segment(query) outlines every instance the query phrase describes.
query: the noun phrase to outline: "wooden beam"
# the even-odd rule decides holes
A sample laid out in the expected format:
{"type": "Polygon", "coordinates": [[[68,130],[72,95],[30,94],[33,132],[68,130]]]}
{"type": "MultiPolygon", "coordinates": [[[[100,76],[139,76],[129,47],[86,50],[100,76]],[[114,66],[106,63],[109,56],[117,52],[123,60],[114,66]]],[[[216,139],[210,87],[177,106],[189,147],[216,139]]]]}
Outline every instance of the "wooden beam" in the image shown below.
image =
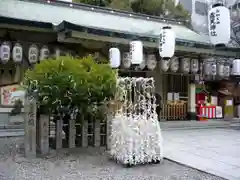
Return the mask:
{"type": "MultiPolygon", "coordinates": [[[[85,32],[81,32],[71,31],[73,32],[67,34],[70,36],[66,36],[64,32],[58,34],[58,40],[59,42],[68,43],[80,43],[79,39],[85,39],[89,40],[100,41],[105,43],[109,43],[120,44],[129,45],[129,44],[131,40],[113,37],[101,36],[90,34],[85,32]]],[[[227,51],[223,51],[214,49],[206,49],[202,48],[188,47],[176,45],[176,51],[179,51],[188,53],[201,54],[213,56],[230,57],[235,58],[240,57],[240,52],[227,51]]],[[[149,42],[143,41],[143,43],[144,47],[149,48],[158,48],[158,44],[155,42],[149,42]]]]}

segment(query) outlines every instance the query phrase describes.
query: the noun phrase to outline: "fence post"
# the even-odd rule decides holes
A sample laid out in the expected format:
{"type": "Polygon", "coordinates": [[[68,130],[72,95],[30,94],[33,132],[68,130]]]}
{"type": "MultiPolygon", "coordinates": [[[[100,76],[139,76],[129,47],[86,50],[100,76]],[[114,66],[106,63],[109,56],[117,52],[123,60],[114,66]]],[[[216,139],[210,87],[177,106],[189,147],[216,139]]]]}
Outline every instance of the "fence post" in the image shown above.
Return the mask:
{"type": "Polygon", "coordinates": [[[40,135],[39,139],[40,147],[40,153],[43,155],[45,155],[49,153],[49,116],[45,115],[40,115],[39,123],[40,125],[39,130],[40,135]]]}
{"type": "Polygon", "coordinates": [[[100,120],[96,119],[94,121],[95,125],[94,126],[94,146],[96,147],[100,147],[100,120]]]}
{"type": "Polygon", "coordinates": [[[58,119],[56,121],[56,149],[61,149],[62,147],[62,141],[63,133],[62,135],[63,131],[63,122],[62,118],[58,119]]]}
{"type": "Polygon", "coordinates": [[[25,136],[24,140],[25,154],[26,157],[36,157],[36,115],[37,117],[36,112],[37,109],[36,104],[36,100],[34,99],[29,99],[31,98],[27,96],[25,97],[24,106],[24,111],[25,115],[24,122],[25,136]]]}
{"type": "Polygon", "coordinates": [[[107,126],[106,131],[107,131],[106,134],[107,148],[107,150],[110,150],[111,146],[110,148],[111,142],[111,136],[112,126],[111,122],[112,124],[113,115],[114,114],[110,113],[107,115],[106,126],[107,126]]]}
{"type": "Polygon", "coordinates": [[[84,116],[81,117],[82,129],[82,147],[87,147],[88,145],[88,121],[84,119],[84,116]]]}
{"type": "Polygon", "coordinates": [[[75,120],[70,119],[69,122],[69,148],[75,148],[75,145],[76,133],[75,120]]]}

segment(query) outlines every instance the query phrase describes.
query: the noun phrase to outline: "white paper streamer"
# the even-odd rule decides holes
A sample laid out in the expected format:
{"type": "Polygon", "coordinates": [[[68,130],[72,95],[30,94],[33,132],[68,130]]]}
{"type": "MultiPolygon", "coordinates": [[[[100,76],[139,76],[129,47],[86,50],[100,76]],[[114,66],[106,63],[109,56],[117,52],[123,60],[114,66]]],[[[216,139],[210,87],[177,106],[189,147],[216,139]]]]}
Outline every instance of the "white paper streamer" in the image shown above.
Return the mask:
{"type": "Polygon", "coordinates": [[[122,93],[122,106],[115,114],[112,120],[112,125],[110,139],[110,149],[109,153],[112,158],[121,163],[126,164],[134,165],[138,164],[142,164],[152,162],[159,162],[163,158],[162,145],[162,139],[160,127],[157,116],[156,111],[156,107],[154,91],[154,78],[133,78],[127,77],[125,78],[119,78],[118,83],[122,93]],[[134,99],[130,98],[134,96],[134,99]]]}

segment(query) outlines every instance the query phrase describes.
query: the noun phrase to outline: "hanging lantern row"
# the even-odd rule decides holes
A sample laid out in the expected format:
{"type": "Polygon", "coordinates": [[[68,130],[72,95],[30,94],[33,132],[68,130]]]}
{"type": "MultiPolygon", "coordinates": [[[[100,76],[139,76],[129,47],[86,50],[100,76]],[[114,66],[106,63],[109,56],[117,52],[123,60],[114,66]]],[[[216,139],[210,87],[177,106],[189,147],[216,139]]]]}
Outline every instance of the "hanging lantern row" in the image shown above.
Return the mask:
{"type": "Polygon", "coordinates": [[[240,76],[240,59],[234,59],[232,63],[228,61],[218,61],[217,63],[214,61],[208,61],[204,62],[204,69],[203,73],[205,77],[213,77],[217,76],[219,78],[227,78],[231,76],[240,76]]]}
{"type": "MultiPolygon", "coordinates": [[[[127,52],[123,53],[122,59],[122,63],[124,68],[130,68],[131,65],[138,65],[140,69],[144,69],[146,65],[148,67],[146,68],[151,69],[151,70],[155,68],[157,64],[155,55],[149,55],[145,56],[143,53],[143,45],[141,41],[133,41],[129,43],[130,47],[130,48],[129,52],[127,52]]],[[[168,67],[169,59],[170,59],[174,56],[175,48],[175,34],[171,27],[167,26],[166,27],[162,27],[160,34],[159,41],[159,54],[162,59],[162,60],[166,60],[168,62],[164,62],[162,67],[168,67]]],[[[117,68],[120,66],[121,62],[120,51],[113,47],[109,51],[110,64],[113,68],[117,68]]],[[[179,64],[177,64],[177,60],[174,66],[173,68],[174,72],[176,68],[178,69],[179,64]]]]}
{"type": "Polygon", "coordinates": [[[221,3],[217,3],[211,6],[213,7],[209,10],[208,15],[208,25],[209,35],[211,43],[217,47],[218,46],[224,46],[229,43],[230,39],[231,31],[230,10],[221,3]]]}
{"type": "Polygon", "coordinates": [[[174,57],[168,60],[161,60],[161,69],[165,72],[166,72],[170,69],[172,72],[176,72],[179,71],[186,74],[190,73],[195,74],[199,72],[199,63],[198,59],[182,58],[174,57]]]}
{"type": "MultiPolygon", "coordinates": [[[[139,64],[132,64],[130,52],[126,52],[122,53],[122,59],[121,56],[119,49],[115,48],[111,48],[109,51],[109,54],[110,64],[112,68],[116,68],[120,67],[121,63],[123,68],[128,69],[132,66],[131,65],[138,65],[138,68],[142,70],[143,69],[146,67],[150,70],[152,70],[156,68],[157,62],[156,58],[154,54],[148,54],[150,55],[143,54],[143,58],[141,62],[138,62],[139,64]]],[[[134,62],[136,63],[136,61],[134,62]]]]}
{"type": "Polygon", "coordinates": [[[38,62],[39,59],[40,61],[49,57],[50,53],[50,52],[47,46],[43,46],[40,50],[40,53],[38,47],[34,44],[30,46],[28,52],[28,59],[31,64],[34,64],[38,62]]]}
{"type": "MultiPolygon", "coordinates": [[[[133,65],[137,65],[143,69],[145,66],[146,62],[145,57],[143,53],[143,45],[141,41],[133,41],[131,42],[130,43],[130,48],[129,52],[124,52],[122,55],[122,63],[124,68],[130,68],[132,64],[133,65]]],[[[114,47],[109,49],[109,54],[110,64],[112,68],[117,68],[120,66],[121,62],[121,53],[119,49],[114,47]]]]}
{"type": "MultiPolygon", "coordinates": [[[[3,42],[0,47],[0,57],[1,63],[7,63],[11,58],[12,56],[12,60],[16,63],[21,63],[23,59],[23,48],[21,44],[19,43],[14,44],[11,52],[11,44],[8,42],[3,42]]],[[[50,53],[48,47],[46,46],[42,46],[42,47],[39,51],[39,48],[35,45],[33,44],[29,47],[28,52],[28,59],[31,64],[33,63],[37,63],[39,59],[40,61],[47,58],[48,58],[50,53]]]]}

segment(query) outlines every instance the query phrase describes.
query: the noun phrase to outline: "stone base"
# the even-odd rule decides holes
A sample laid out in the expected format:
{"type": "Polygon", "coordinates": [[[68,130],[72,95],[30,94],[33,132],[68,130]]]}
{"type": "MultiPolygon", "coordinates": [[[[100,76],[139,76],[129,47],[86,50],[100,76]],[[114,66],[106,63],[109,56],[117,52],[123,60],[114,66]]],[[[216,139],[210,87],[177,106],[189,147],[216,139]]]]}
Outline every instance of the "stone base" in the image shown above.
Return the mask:
{"type": "Polygon", "coordinates": [[[188,112],[187,115],[187,120],[198,120],[197,115],[197,113],[195,112],[188,112]]]}

